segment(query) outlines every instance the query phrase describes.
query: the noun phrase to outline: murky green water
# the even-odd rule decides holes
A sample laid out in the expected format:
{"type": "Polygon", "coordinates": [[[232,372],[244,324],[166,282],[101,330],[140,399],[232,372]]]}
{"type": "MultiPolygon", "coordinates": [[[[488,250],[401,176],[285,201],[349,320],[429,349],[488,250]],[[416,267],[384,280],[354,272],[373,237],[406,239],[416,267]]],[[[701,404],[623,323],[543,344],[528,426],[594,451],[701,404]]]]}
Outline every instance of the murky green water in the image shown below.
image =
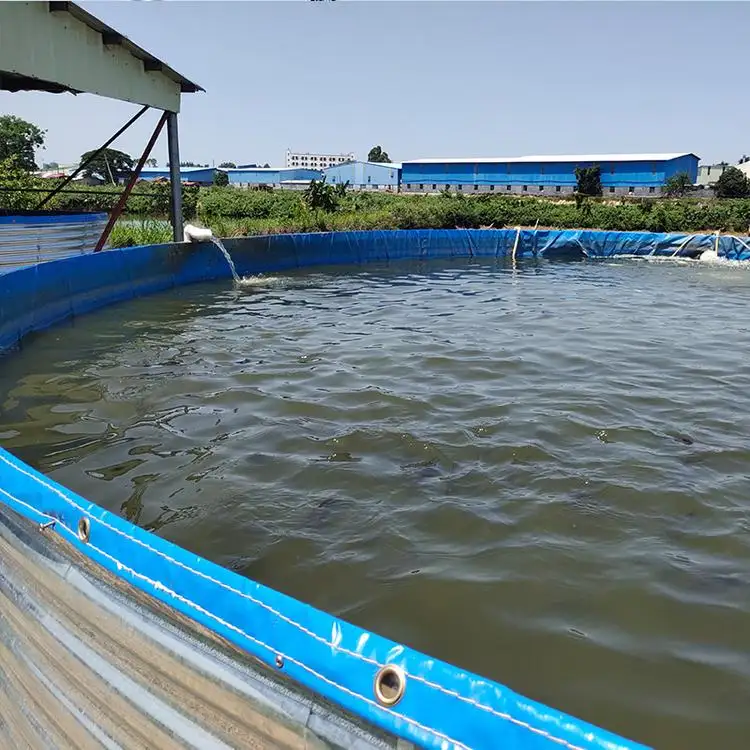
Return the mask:
{"type": "Polygon", "coordinates": [[[642,263],[537,265],[512,272],[500,265],[462,262],[292,274],[238,293],[221,283],[196,286],[108,309],[32,338],[22,351],[0,360],[1,444],[86,497],[209,558],[368,628],[500,681],[536,699],[661,749],[746,748],[750,731],[750,272],[737,268],[642,263]]]}

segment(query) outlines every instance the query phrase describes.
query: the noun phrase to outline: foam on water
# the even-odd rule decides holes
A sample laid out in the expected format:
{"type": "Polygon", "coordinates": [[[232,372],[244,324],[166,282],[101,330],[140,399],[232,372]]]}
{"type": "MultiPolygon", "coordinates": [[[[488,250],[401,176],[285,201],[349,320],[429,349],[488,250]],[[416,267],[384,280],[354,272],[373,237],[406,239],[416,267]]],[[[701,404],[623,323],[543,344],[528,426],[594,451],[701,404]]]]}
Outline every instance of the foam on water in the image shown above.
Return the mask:
{"type": "Polygon", "coordinates": [[[240,277],[237,281],[237,286],[247,288],[257,288],[282,287],[284,284],[285,278],[273,275],[270,276],[256,275],[240,277]]]}

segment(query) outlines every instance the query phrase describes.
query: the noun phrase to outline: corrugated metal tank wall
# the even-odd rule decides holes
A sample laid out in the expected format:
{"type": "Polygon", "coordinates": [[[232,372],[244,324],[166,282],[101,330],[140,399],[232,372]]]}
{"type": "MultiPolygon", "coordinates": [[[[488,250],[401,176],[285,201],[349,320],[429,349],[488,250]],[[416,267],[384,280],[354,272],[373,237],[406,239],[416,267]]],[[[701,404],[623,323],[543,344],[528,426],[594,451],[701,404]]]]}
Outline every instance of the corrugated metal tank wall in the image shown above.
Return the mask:
{"type": "Polygon", "coordinates": [[[0,216],[0,273],[35,264],[93,252],[97,241],[104,229],[108,218],[106,213],[94,214],[57,214],[0,216]]]}

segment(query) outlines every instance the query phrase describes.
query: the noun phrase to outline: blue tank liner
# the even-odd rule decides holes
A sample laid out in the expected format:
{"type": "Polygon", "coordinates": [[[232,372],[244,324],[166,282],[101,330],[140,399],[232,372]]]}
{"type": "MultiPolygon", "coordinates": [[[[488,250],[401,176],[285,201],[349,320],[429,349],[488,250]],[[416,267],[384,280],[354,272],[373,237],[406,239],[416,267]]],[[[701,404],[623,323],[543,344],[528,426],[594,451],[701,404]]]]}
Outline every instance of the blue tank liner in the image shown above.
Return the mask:
{"type": "MultiPolygon", "coordinates": [[[[425,748],[470,748],[608,750],[644,747],[516,694],[507,687],[462,670],[350,624],[207,561],[136,526],[69,491],[0,449],[0,501],[36,522],[55,521],[53,530],[100,565],[274,666],[280,656],[285,673],[348,710],[425,748]],[[376,672],[385,664],[398,664],[406,674],[406,691],[401,701],[391,708],[380,705],[373,694],[376,672]],[[76,530],[83,517],[91,522],[88,543],[80,540],[76,530]]],[[[229,277],[229,270],[213,244],[171,245],[112,251],[54,261],[0,276],[0,350],[19,344],[25,334],[112,303],[191,282],[229,277]]],[[[325,264],[455,257],[508,257],[515,243],[516,230],[419,230],[411,231],[272,236],[226,241],[243,275],[325,264]]],[[[566,256],[672,255],[688,236],[626,233],[522,231],[516,253],[517,258],[566,256]]],[[[720,237],[720,254],[735,259],[750,257],[750,252],[731,237],[720,237]]],[[[701,249],[712,249],[715,238],[709,235],[692,240],[701,249]]]]}

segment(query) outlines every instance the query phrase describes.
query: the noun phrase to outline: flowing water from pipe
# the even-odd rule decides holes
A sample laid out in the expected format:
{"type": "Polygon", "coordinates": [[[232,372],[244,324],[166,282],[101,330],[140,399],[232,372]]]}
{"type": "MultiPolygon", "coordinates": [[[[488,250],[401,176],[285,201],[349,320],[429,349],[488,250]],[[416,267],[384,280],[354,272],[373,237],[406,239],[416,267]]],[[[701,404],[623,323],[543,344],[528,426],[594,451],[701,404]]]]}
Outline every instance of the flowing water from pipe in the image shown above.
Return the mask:
{"type": "Polygon", "coordinates": [[[231,271],[233,280],[237,284],[241,282],[241,279],[237,272],[234,262],[230,254],[223,244],[220,238],[212,236],[211,241],[220,251],[224,257],[231,271]]]}

